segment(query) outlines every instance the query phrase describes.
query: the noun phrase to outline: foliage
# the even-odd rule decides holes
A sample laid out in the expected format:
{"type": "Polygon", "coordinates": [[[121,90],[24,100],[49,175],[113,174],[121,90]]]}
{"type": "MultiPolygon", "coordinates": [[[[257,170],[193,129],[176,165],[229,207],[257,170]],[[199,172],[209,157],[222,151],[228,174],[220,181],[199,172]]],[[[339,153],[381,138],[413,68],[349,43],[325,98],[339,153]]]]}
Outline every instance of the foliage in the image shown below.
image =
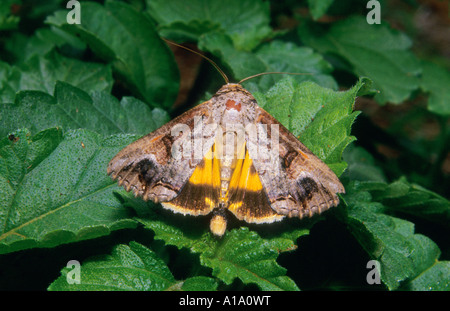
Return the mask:
{"type": "Polygon", "coordinates": [[[284,1],[129,1],[81,2],[81,24],[67,24],[65,1],[54,0],[44,4],[24,0],[4,2],[0,6],[1,55],[0,62],[0,255],[0,287],[7,289],[90,290],[193,290],[249,289],[294,291],[318,288],[323,289],[450,290],[450,205],[448,199],[448,119],[450,108],[447,90],[450,74],[445,59],[416,47],[416,33],[409,28],[394,29],[388,19],[397,17],[392,10],[379,26],[367,24],[365,3],[356,5],[350,1],[284,1]],[[346,189],[339,206],[317,217],[307,220],[290,219],[276,224],[251,225],[234,220],[221,240],[209,234],[208,218],[177,215],[127,193],[106,175],[107,162],[121,149],[139,137],[158,128],[171,118],[214,93],[223,81],[209,62],[197,68],[180,67],[182,78],[192,81],[182,108],[176,100],[181,80],[177,65],[193,55],[185,51],[173,53],[160,36],[182,43],[193,44],[216,61],[233,82],[261,72],[289,72],[303,75],[266,74],[243,83],[261,105],[292,132],[339,176],[346,189]],[[34,283],[18,277],[17,265],[38,265],[33,259],[44,256],[46,260],[43,279],[31,273],[34,283]],[[381,285],[368,285],[366,262],[376,259],[380,265],[381,285]],[[81,261],[81,284],[69,284],[66,279],[72,270],[64,265],[73,258],[81,261]],[[352,272],[353,277],[339,273],[321,274],[324,265],[352,272]],[[431,122],[435,135],[425,136],[431,122]],[[349,261],[358,263],[355,271],[349,261]]]}

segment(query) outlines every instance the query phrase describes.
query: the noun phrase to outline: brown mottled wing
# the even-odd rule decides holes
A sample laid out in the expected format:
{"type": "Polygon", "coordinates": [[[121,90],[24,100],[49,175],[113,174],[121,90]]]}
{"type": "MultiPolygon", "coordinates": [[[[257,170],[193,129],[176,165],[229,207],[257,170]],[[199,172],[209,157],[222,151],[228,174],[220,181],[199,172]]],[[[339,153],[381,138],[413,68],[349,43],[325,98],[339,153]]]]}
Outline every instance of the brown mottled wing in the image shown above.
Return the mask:
{"type": "Polygon", "coordinates": [[[181,115],[155,131],[143,137],[132,143],[119,152],[109,163],[107,172],[122,185],[128,191],[132,190],[136,196],[140,196],[145,200],[150,199],[155,202],[168,202],[177,196],[206,153],[211,147],[214,141],[216,131],[209,125],[215,123],[212,113],[213,109],[213,101],[207,101],[181,115]],[[192,143],[191,137],[202,138],[203,148],[200,149],[188,144],[192,143]],[[175,155],[171,152],[175,146],[178,151],[175,155]]]}
{"type": "Polygon", "coordinates": [[[291,217],[309,217],[339,204],[339,199],[336,193],[344,193],[345,189],[331,169],[318,158],[291,133],[273,117],[259,106],[255,123],[264,124],[266,129],[269,144],[267,149],[261,149],[261,143],[258,138],[247,136],[247,142],[250,154],[256,170],[265,189],[272,208],[279,214],[291,217]],[[272,144],[272,140],[278,143],[278,147],[272,144]]]}

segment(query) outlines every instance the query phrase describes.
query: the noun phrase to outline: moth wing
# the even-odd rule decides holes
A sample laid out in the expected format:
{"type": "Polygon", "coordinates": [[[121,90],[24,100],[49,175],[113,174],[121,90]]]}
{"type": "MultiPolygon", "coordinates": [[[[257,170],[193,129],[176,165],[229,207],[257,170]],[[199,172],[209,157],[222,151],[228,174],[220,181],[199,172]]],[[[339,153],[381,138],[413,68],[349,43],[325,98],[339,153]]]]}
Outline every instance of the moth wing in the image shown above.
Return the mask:
{"type": "Polygon", "coordinates": [[[344,193],[345,189],[333,171],[316,156],[279,122],[262,108],[258,107],[255,121],[258,128],[258,135],[252,135],[246,134],[246,140],[249,149],[249,153],[262,184],[266,191],[272,209],[281,215],[285,215],[289,217],[310,217],[314,214],[321,212],[339,204],[339,199],[336,193],[344,193]],[[261,141],[261,137],[267,137],[266,141],[261,141]],[[266,133],[261,134],[261,130],[266,133]]]}
{"type": "Polygon", "coordinates": [[[214,125],[215,118],[212,114],[214,103],[210,100],[195,107],[169,122],[160,128],[130,144],[119,152],[110,162],[107,169],[108,174],[118,181],[128,191],[132,190],[136,196],[140,196],[145,200],[151,199],[155,202],[167,202],[176,197],[205,155],[212,146],[216,132],[214,125]],[[203,148],[194,147],[191,142],[202,142],[203,148]]]}
{"type": "Polygon", "coordinates": [[[214,157],[214,145],[208,152],[203,159],[197,166],[180,192],[175,198],[168,202],[163,202],[162,205],[166,208],[178,213],[194,215],[205,215],[211,212],[217,205],[219,199],[220,183],[220,169],[219,160],[214,157]]]}
{"type": "Polygon", "coordinates": [[[271,207],[266,193],[264,190],[257,172],[250,157],[248,150],[244,143],[240,148],[241,155],[237,160],[236,165],[231,178],[229,186],[229,201],[228,210],[232,212],[238,219],[243,220],[249,223],[269,223],[283,219],[285,217],[275,212],[271,207]]]}

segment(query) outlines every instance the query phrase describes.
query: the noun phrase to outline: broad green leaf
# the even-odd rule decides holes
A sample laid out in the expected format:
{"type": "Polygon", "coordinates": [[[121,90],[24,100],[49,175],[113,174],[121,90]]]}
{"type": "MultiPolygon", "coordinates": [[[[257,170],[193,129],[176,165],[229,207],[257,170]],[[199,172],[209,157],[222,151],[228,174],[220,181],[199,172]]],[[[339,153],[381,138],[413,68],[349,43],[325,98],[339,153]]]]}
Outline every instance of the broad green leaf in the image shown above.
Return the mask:
{"type": "Polygon", "coordinates": [[[272,31],[269,25],[270,15],[269,2],[258,0],[232,0],[228,1],[212,0],[207,1],[203,0],[193,0],[189,1],[177,0],[168,1],[158,0],[147,0],[148,12],[157,22],[163,37],[169,37],[183,40],[190,39],[198,40],[200,35],[213,31],[223,31],[231,37],[234,46],[240,50],[251,50],[261,42],[261,40],[269,36],[272,31]]]}
{"type": "MultiPolygon", "coordinates": [[[[305,47],[301,47],[289,42],[284,42],[276,40],[269,43],[263,44],[253,52],[241,51],[233,47],[230,37],[225,34],[218,32],[206,34],[199,39],[199,48],[206,50],[220,58],[225,65],[231,69],[234,79],[240,80],[253,75],[266,72],[285,72],[305,74],[306,75],[291,75],[292,78],[299,82],[307,81],[311,81],[328,88],[337,89],[337,85],[330,73],[332,68],[319,54],[314,53],[312,49],[305,47]]],[[[279,74],[272,74],[244,82],[245,86],[251,91],[266,92],[276,82],[284,78],[287,75],[279,74]]]]}
{"type": "Polygon", "coordinates": [[[130,219],[130,211],[121,205],[118,199],[112,194],[119,188],[106,173],[107,163],[117,152],[137,137],[120,135],[104,139],[98,134],[85,130],[69,131],[63,135],[60,129],[48,129],[33,136],[26,130],[20,130],[0,141],[0,254],[35,247],[50,247],[109,234],[113,230],[136,227],[136,222],[130,219]]]}
{"type": "Polygon", "coordinates": [[[80,284],[71,284],[66,280],[71,278],[71,269],[65,268],[61,271],[61,276],[50,285],[48,290],[53,291],[81,290],[90,291],[107,290],[130,291],[155,291],[168,290],[172,286],[176,284],[174,277],[167,266],[154,252],[142,245],[132,241],[129,245],[119,245],[114,248],[111,255],[91,259],[81,265],[80,270],[80,284]]]}
{"type": "Polygon", "coordinates": [[[338,176],[344,171],[346,164],[342,160],[342,153],[347,145],[356,138],[350,135],[351,126],[359,112],[353,112],[354,102],[359,89],[363,86],[364,82],[360,81],[351,89],[345,92],[337,92],[323,88],[311,82],[298,83],[290,77],[279,82],[264,95],[258,93],[254,94],[259,104],[270,113],[305,144],[308,148],[332,168],[338,176]]]}
{"type": "Polygon", "coordinates": [[[18,67],[13,67],[8,70],[4,67],[5,77],[1,83],[4,86],[0,92],[0,97],[4,103],[10,103],[14,101],[15,94],[20,91],[27,90],[41,91],[52,94],[55,88],[55,82],[60,81],[68,83],[85,91],[105,91],[110,92],[113,84],[111,68],[102,64],[85,62],[70,58],[64,57],[55,51],[52,51],[44,56],[36,55],[18,67]]]}
{"type": "Polygon", "coordinates": [[[82,2],[82,14],[83,22],[79,25],[71,25],[66,22],[67,11],[59,11],[47,18],[46,22],[56,26],[72,34],[77,35],[90,46],[94,53],[106,61],[111,63],[114,71],[128,86],[132,91],[135,97],[142,99],[149,105],[170,108],[175,100],[178,90],[178,70],[172,55],[168,47],[159,37],[150,20],[143,14],[136,11],[130,6],[121,2],[107,1],[104,6],[93,2],[82,2]]]}
{"type": "Polygon", "coordinates": [[[405,288],[408,290],[419,291],[450,291],[450,261],[438,261],[433,265],[407,284],[405,288]]]}
{"type": "Polygon", "coordinates": [[[218,283],[216,279],[204,276],[198,276],[179,281],[175,279],[165,262],[154,252],[148,248],[136,242],[130,242],[129,245],[120,244],[113,248],[111,255],[94,257],[89,259],[81,265],[79,283],[69,283],[68,279],[74,279],[70,268],[64,268],[61,272],[61,276],[51,283],[47,290],[54,291],[97,291],[101,290],[114,291],[160,291],[164,290],[203,291],[217,290],[218,283]]]}
{"type": "Polygon", "coordinates": [[[382,204],[373,201],[371,196],[368,192],[355,190],[353,185],[347,185],[346,190],[349,192],[344,196],[348,209],[347,211],[348,215],[347,222],[350,231],[372,259],[380,261],[380,272],[382,282],[386,285],[389,290],[395,290],[404,282],[414,278],[427,269],[437,260],[440,254],[440,250],[435,243],[424,235],[414,233],[414,224],[405,220],[387,215],[382,213],[385,209],[382,204]]]}
{"type": "Polygon", "coordinates": [[[419,80],[418,76],[421,72],[420,63],[410,50],[411,42],[407,35],[389,28],[386,24],[376,25],[369,25],[364,17],[356,16],[336,23],[327,31],[319,31],[308,24],[299,28],[300,39],[308,45],[323,53],[336,54],[350,64],[350,68],[344,68],[351,71],[357,76],[364,76],[369,78],[373,81],[374,87],[381,92],[374,98],[381,103],[391,102],[400,103],[410,97],[412,93],[419,87],[419,80]]]}
{"type": "Polygon", "coordinates": [[[32,133],[51,127],[60,126],[65,130],[83,128],[94,130],[106,136],[115,133],[132,133],[142,135],[149,133],[167,122],[169,118],[166,112],[158,108],[150,109],[146,104],[132,97],[124,97],[120,102],[110,94],[103,92],[92,92],[91,96],[81,90],[63,82],[57,82],[55,89],[55,95],[51,96],[45,93],[36,91],[23,91],[18,93],[13,104],[0,104],[0,135],[5,136],[10,132],[23,127],[28,127],[32,133]]]}
{"type": "Polygon", "coordinates": [[[450,72],[449,70],[432,63],[423,61],[422,64],[423,71],[421,83],[421,87],[424,92],[429,92],[428,105],[428,110],[440,115],[445,116],[450,115],[450,95],[448,91],[448,87],[450,84],[450,72]]]}

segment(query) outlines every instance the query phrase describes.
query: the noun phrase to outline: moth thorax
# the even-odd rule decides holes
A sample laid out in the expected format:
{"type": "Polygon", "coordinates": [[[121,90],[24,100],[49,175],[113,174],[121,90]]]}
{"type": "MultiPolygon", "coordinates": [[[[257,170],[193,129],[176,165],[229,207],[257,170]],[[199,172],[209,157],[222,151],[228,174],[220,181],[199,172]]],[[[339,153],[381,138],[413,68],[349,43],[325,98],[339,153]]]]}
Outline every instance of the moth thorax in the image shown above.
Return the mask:
{"type": "Polygon", "coordinates": [[[219,237],[223,236],[224,232],[225,233],[227,225],[227,221],[225,217],[225,216],[220,213],[221,214],[215,214],[212,218],[210,222],[210,231],[215,235],[219,237]]]}
{"type": "Polygon", "coordinates": [[[220,159],[220,200],[224,203],[228,201],[227,195],[228,193],[230,180],[236,164],[237,153],[238,145],[242,145],[243,141],[236,132],[236,131],[233,130],[224,132],[220,147],[217,149],[223,152],[220,159]]]}

